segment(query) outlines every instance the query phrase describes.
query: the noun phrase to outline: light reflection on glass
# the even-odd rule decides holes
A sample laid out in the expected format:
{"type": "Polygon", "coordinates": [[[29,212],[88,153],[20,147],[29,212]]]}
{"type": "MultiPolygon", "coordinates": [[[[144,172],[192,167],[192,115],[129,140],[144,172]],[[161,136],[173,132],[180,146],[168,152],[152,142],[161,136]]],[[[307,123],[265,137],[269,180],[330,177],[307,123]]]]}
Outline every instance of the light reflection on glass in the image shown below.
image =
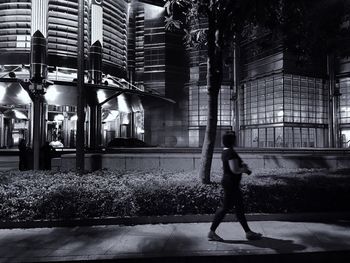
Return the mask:
{"type": "Polygon", "coordinates": [[[23,89],[22,88],[18,94],[17,93],[17,98],[23,102],[23,104],[28,104],[32,101],[31,100],[27,92],[23,89]]]}
{"type": "Polygon", "coordinates": [[[0,99],[1,101],[4,97],[6,93],[6,87],[2,85],[4,84],[0,83],[0,99]]]}
{"type": "Polygon", "coordinates": [[[110,110],[107,116],[103,121],[106,122],[113,121],[119,116],[119,112],[116,110],[110,110]]]}
{"type": "Polygon", "coordinates": [[[50,86],[47,90],[47,91],[45,95],[45,99],[49,101],[55,101],[59,95],[61,93],[59,92],[58,92],[56,87],[54,86],[50,86]]]}
{"type": "Polygon", "coordinates": [[[122,94],[117,97],[118,105],[118,109],[120,112],[129,113],[131,112],[130,105],[129,107],[127,100],[126,102],[126,97],[122,94]]]}
{"type": "Polygon", "coordinates": [[[61,114],[59,114],[55,116],[54,119],[55,122],[63,121],[64,120],[64,116],[61,114]]]}
{"type": "Polygon", "coordinates": [[[97,93],[98,102],[100,103],[106,100],[107,98],[105,92],[102,90],[98,90],[97,93]]]}

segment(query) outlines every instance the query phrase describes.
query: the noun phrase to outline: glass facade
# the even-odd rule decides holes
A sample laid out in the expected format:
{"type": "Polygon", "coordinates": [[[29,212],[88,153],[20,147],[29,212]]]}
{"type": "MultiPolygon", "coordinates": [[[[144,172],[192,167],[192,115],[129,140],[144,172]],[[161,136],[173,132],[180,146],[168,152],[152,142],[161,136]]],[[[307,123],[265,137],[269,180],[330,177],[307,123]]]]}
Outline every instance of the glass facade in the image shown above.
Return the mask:
{"type": "MultiPolygon", "coordinates": [[[[189,118],[189,146],[194,147],[199,146],[204,137],[204,133],[205,127],[207,123],[208,101],[208,95],[206,86],[189,86],[189,118]]],[[[217,123],[219,132],[217,133],[220,134],[221,130],[232,130],[232,106],[233,108],[231,97],[232,99],[232,91],[230,87],[223,85],[219,93],[218,102],[218,121],[217,123]]],[[[217,141],[218,145],[220,144],[220,140],[217,141]]]]}
{"type": "MultiPolygon", "coordinates": [[[[25,138],[27,142],[31,142],[32,104],[27,92],[20,85],[7,83],[8,73],[14,70],[18,79],[29,79],[29,71],[28,66],[20,66],[29,64],[30,54],[31,26],[35,22],[31,21],[32,1],[28,0],[8,1],[0,0],[0,74],[6,78],[0,84],[0,147],[8,148],[15,147],[20,138],[25,138]]],[[[78,0],[49,0],[48,6],[47,20],[40,21],[42,28],[47,24],[48,62],[49,66],[48,79],[52,81],[62,81],[70,83],[76,78],[76,67],[78,24],[78,0]]],[[[91,1],[85,0],[85,52],[87,56],[92,34],[90,21],[103,24],[103,69],[105,73],[117,78],[125,78],[127,70],[127,45],[129,10],[130,6],[128,0],[104,0],[101,17],[96,15],[93,17],[91,1]]],[[[75,147],[76,117],[76,85],[50,85],[46,92],[44,110],[45,118],[43,139],[50,141],[59,141],[63,147],[75,147]]],[[[103,143],[108,143],[114,136],[143,138],[144,130],[144,113],[141,101],[133,96],[125,97],[121,94],[118,98],[114,99],[103,105],[101,117],[101,132],[103,143]]],[[[89,122],[89,109],[87,109],[86,130],[86,143],[88,142],[89,122]]],[[[108,79],[109,84],[120,87],[121,85],[108,79]]],[[[103,97],[102,101],[112,94],[110,90],[103,97]]],[[[97,96],[98,98],[105,91],[99,90],[97,96]]]]}
{"type": "Polygon", "coordinates": [[[340,124],[350,124],[350,78],[343,78],[345,79],[340,79],[339,84],[341,97],[340,95],[340,121],[339,119],[340,124]]]}
{"type": "Polygon", "coordinates": [[[127,34],[128,6],[127,1],[103,0],[103,47],[104,45],[103,53],[103,57],[104,61],[114,64],[119,67],[125,69],[127,64],[127,34]]]}
{"type": "MultiPolygon", "coordinates": [[[[49,54],[55,55],[75,58],[77,53],[78,19],[78,2],[75,0],[52,0],[49,2],[48,27],[48,50],[49,54]]],[[[85,19],[85,27],[86,33],[88,32],[87,21],[87,16],[85,19]]],[[[89,48],[88,47],[86,42],[85,49],[89,48]]],[[[87,6],[87,0],[85,2],[87,6]]],[[[87,7],[86,10],[87,13],[87,7]]]]}
{"type": "Polygon", "coordinates": [[[340,143],[342,148],[349,148],[350,146],[350,78],[341,78],[339,81],[339,90],[341,95],[339,98],[339,121],[338,121],[340,132],[340,143]]]}
{"type": "MultiPolygon", "coordinates": [[[[87,55],[92,36],[91,30],[92,24],[103,27],[101,35],[103,52],[102,72],[118,79],[126,79],[141,91],[148,91],[174,100],[177,103],[171,106],[158,105],[156,101],[145,111],[128,109],[123,112],[121,105],[130,103],[121,101],[122,96],[104,105],[102,111],[102,139],[106,143],[115,136],[136,136],[154,145],[169,146],[201,146],[207,121],[208,99],[206,83],[207,78],[207,51],[205,46],[185,51],[182,39],[182,35],[164,30],[164,8],[149,1],[104,0],[100,16],[93,16],[89,0],[85,0],[85,46],[87,55]]],[[[226,130],[236,129],[236,117],[239,124],[241,147],[277,148],[282,147],[290,148],[327,147],[331,133],[329,129],[335,127],[338,146],[348,148],[350,144],[350,90],[349,63],[343,62],[341,66],[341,72],[335,72],[337,87],[342,95],[329,95],[329,85],[326,81],[326,70],[318,72],[304,72],[302,68],[294,68],[292,55],[287,55],[281,47],[269,49],[253,56],[254,43],[242,43],[238,52],[240,72],[236,75],[241,79],[238,95],[239,117],[234,113],[236,107],[231,86],[233,82],[233,68],[225,62],[222,85],[218,100],[218,137],[216,146],[220,146],[219,136],[226,130]],[[335,126],[329,115],[330,99],[336,101],[335,126]],[[302,75],[322,75],[325,79],[302,75]]],[[[76,77],[77,35],[78,0],[48,0],[48,80],[72,82],[76,77]]],[[[14,69],[18,78],[29,79],[28,66],[21,67],[30,63],[31,7],[32,0],[0,0],[0,71],[2,75],[14,69]]],[[[11,147],[22,137],[30,137],[31,100],[19,101],[17,94],[20,90],[4,82],[0,86],[0,106],[4,108],[0,113],[0,147],[11,147]]],[[[46,133],[49,140],[60,137],[56,134],[61,129],[61,139],[64,145],[74,146],[75,115],[76,95],[68,96],[64,99],[57,99],[63,93],[69,93],[74,84],[64,88],[59,86],[51,86],[47,91],[47,116],[46,133]]],[[[110,87],[121,85],[106,78],[110,87]]],[[[206,28],[207,23],[202,19],[200,27],[206,28]]],[[[106,93],[101,102],[111,95],[106,93]]],[[[224,56],[233,56],[230,52],[224,56]]]]}
{"type": "Polygon", "coordinates": [[[6,50],[7,52],[16,50],[21,51],[29,51],[30,47],[30,34],[31,4],[31,0],[23,1],[6,1],[2,0],[0,3],[0,50],[6,50]]]}
{"type": "MultiPolygon", "coordinates": [[[[78,15],[78,4],[77,0],[49,0],[48,23],[48,51],[52,64],[63,67],[72,67],[76,62],[77,49],[78,15]]],[[[20,1],[0,1],[0,51],[13,52],[17,52],[16,56],[11,58],[10,63],[17,59],[21,59],[18,64],[25,63],[29,63],[29,56],[21,58],[18,52],[30,53],[31,7],[31,0],[22,0],[20,1]]],[[[103,3],[103,62],[117,67],[126,72],[127,58],[127,43],[128,9],[128,1],[122,0],[118,1],[110,0],[105,0],[103,3]]],[[[85,0],[85,13],[85,51],[87,54],[89,42],[88,37],[89,36],[88,21],[89,1],[85,0]]],[[[6,54],[1,54],[5,60],[8,60],[6,54]]]]}
{"type": "Polygon", "coordinates": [[[322,79],[280,73],[270,76],[246,82],[242,85],[241,94],[241,133],[242,137],[241,144],[245,147],[287,147],[291,148],[310,147],[323,147],[327,145],[326,139],[327,127],[327,87],[323,84],[322,79]]]}
{"type": "MultiPolygon", "coordinates": [[[[208,101],[207,88],[206,86],[191,86],[189,89],[189,127],[205,126],[207,122],[208,101]]],[[[231,90],[229,86],[222,86],[219,94],[218,117],[218,126],[231,126],[232,115],[231,94],[231,90]]]]}

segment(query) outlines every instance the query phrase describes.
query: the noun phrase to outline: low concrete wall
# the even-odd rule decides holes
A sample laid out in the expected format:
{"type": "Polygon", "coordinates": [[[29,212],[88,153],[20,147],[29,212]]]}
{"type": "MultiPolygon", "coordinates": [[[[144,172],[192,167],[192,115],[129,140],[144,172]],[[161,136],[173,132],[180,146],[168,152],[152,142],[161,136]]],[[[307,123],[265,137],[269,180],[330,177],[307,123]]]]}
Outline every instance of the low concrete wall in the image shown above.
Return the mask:
{"type": "MultiPolygon", "coordinates": [[[[85,170],[92,171],[103,168],[110,169],[155,169],[153,168],[168,170],[194,170],[199,168],[200,162],[200,153],[107,153],[105,154],[85,154],[85,170]]],[[[248,164],[251,169],[264,168],[270,169],[277,168],[325,168],[334,170],[339,169],[350,169],[350,154],[336,154],[330,155],[329,153],[319,154],[291,154],[285,153],[281,154],[275,153],[271,154],[265,153],[241,153],[240,155],[244,161],[248,164]]],[[[56,170],[65,171],[74,170],[75,166],[75,154],[66,154],[59,158],[52,159],[52,169],[56,170]]],[[[222,165],[219,152],[213,155],[212,170],[220,170],[222,165]]]]}
{"type": "Polygon", "coordinates": [[[9,155],[11,156],[0,156],[0,171],[14,170],[18,169],[19,163],[19,157],[17,156],[13,156],[9,155]]]}

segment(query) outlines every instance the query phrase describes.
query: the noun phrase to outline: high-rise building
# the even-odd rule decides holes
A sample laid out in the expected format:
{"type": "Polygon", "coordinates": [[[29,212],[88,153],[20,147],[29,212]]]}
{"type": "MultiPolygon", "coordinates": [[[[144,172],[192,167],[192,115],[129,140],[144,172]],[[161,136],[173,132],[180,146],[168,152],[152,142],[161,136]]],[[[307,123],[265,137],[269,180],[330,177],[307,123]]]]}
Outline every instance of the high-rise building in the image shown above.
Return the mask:
{"type": "MultiPolygon", "coordinates": [[[[153,107],[162,102],[162,98],[168,95],[164,87],[168,77],[165,67],[166,46],[161,7],[136,1],[120,0],[85,0],[84,39],[85,47],[86,89],[88,89],[86,128],[86,145],[105,145],[115,137],[133,137],[143,140],[148,136],[151,144],[154,140],[145,131],[145,120],[144,107],[153,107]],[[94,143],[90,140],[94,130],[98,129],[98,139],[94,143]],[[95,117],[95,107],[101,107],[95,117]],[[95,127],[95,122],[101,123],[95,127]]],[[[78,0],[52,0],[48,1],[34,0],[5,1],[0,0],[0,108],[0,147],[15,147],[21,137],[32,142],[33,124],[33,106],[30,95],[32,85],[26,88],[23,84],[33,77],[33,68],[38,64],[42,74],[38,80],[46,79],[54,83],[45,88],[43,117],[44,121],[42,141],[58,141],[65,147],[75,147],[77,91],[76,87],[78,43],[78,0]],[[33,51],[34,32],[42,38],[42,48],[40,52],[33,51]],[[33,59],[41,59],[40,63],[33,63],[33,59]]],[[[149,114],[146,120],[152,122],[154,116],[149,114]]]]}
{"type": "MultiPolygon", "coordinates": [[[[167,32],[165,28],[163,0],[85,0],[85,17],[84,30],[86,75],[85,80],[87,92],[86,144],[92,147],[106,145],[115,137],[134,137],[153,145],[169,147],[200,147],[203,142],[207,116],[206,49],[186,49],[181,32],[167,32]]],[[[224,60],[224,76],[219,96],[217,146],[220,146],[220,135],[228,130],[238,131],[240,147],[283,147],[288,148],[311,147],[350,147],[350,63],[348,57],[335,57],[335,73],[327,71],[325,54],[320,54],[316,62],[310,61],[303,65],[297,64],[296,55],[286,52],[278,42],[265,46],[258,42],[263,39],[255,37],[254,41],[243,41],[227,56],[236,58],[238,71],[234,71],[232,59],[224,60]]],[[[0,147],[15,147],[21,137],[32,142],[33,126],[33,106],[30,87],[22,87],[31,79],[53,81],[48,87],[36,86],[45,89],[43,115],[44,123],[42,134],[43,140],[58,141],[65,147],[75,147],[77,79],[78,0],[26,0],[10,1],[0,0],[0,147]],[[35,52],[33,44],[40,47],[34,40],[43,41],[43,52],[35,52]]]]}
{"type": "MultiPolygon", "coordinates": [[[[240,42],[236,50],[238,85],[238,90],[235,89],[232,64],[224,63],[224,76],[219,97],[218,124],[216,145],[219,146],[222,132],[226,130],[235,130],[239,134],[239,147],[252,148],[274,148],[278,147],[293,148],[314,148],[341,147],[348,148],[350,144],[349,117],[349,91],[350,61],[345,50],[338,53],[343,55],[334,57],[334,74],[327,67],[327,54],[318,54],[317,58],[310,59],[302,64],[297,59],[296,55],[285,50],[282,43],[277,41],[272,42],[265,39],[270,35],[264,32],[251,39],[240,42]]],[[[207,52],[205,48],[197,50],[190,49],[190,79],[187,84],[189,89],[189,146],[202,146],[207,117],[207,95],[206,82],[207,52]]],[[[232,60],[233,54],[228,55],[232,60]]],[[[233,47],[230,52],[234,52],[233,47]]]]}

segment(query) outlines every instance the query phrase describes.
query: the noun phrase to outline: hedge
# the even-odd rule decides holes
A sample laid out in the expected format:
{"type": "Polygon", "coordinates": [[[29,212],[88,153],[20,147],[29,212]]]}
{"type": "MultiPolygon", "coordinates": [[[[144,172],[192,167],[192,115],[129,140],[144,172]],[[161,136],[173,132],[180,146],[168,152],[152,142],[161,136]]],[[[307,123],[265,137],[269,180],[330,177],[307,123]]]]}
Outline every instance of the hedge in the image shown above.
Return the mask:
{"type": "MultiPolygon", "coordinates": [[[[198,214],[213,214],[220,203],[222,192],[220,184],[221,172],[213,172],[211,185],[204,185],[199,182],[196,171],[188,172],[171,172],[160,170],[138,171],[121,171],[102,170],[80,176],[72,172],[66,173],[51,172],[13,171],[0,173],[0,221],[55,219],[94,218],[136,216],[171,215],[198,214]]],[[[259,170],[248,176],[244,176],[242,182],[242,189],[247,213],[327,212],[334,211],[350,211],[350,178],[348,173],[331,173],[326,170],[308,169],[279,169],[277,170],[259,170]]]]}

